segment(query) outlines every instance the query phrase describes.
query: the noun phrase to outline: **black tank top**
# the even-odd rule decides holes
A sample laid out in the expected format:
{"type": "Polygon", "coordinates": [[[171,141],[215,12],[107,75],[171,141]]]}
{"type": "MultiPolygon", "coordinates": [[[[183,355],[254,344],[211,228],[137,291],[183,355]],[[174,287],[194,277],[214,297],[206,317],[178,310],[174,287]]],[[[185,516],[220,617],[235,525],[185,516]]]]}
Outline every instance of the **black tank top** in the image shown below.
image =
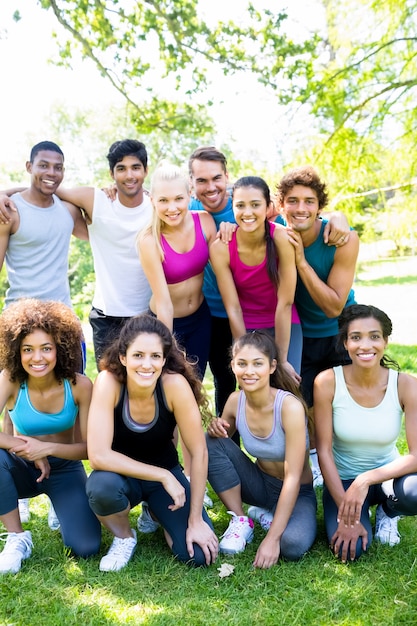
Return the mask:
{"type": "Polygon", "coordinates": [[[178,455],[173,440],[173,435],[176,424],[175,415],[167,408],[165,397],[160,379],[158,379],[155,390],[155,417],[149,425],[140,425],[133,421],[130,415],[127,389],[125,385],[122,386],[119,400],[114,410],[114,432],[112,449],[136,460],[167,469],[171,469],[179,463],[178,455]]]}

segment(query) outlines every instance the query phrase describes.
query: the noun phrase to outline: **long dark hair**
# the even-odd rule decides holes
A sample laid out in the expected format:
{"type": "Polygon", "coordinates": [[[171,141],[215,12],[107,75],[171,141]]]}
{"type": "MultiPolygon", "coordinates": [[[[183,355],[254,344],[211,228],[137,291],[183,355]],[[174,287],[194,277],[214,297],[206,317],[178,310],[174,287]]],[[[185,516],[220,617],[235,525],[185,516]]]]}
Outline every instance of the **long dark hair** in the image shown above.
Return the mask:
{"type": "Polygon", "coordinates": [[[272,337],[266,332],[256,330],[251,332],[247,333],[235,340],[232,346],[231,353],[232,358],[235,358],[238,352],[246,346],[250,346],[256,349],[260,352],[265,355],[271,364],[275,359],[276,363],[275,371],[270,376],[270,385],[275,388],[291,392],[303,405],[306,412],[308,410],[299,388],[291,377],[282,366],[279,356],[279,351],[272,337]]]}
{"type": "MultiPolygon", "coordinates": [[[[275,287],[277,288],[279,284],[278,263],[278,257],[276,247],[270,231],[270,223],[266,218],[265,223],[265,234],[264,236],[266,244],[266,264],[268,276],[275,287]]],[[[251,187],[260,190],[265,200],[268,208],[271,202],[270,188],[262,177],[253,176],[246,176],[237,180],[233,186],[232,193],[232,199],[236,189],[247,187],[251,187]]]]}
{"type": "MultiPolygon", "coordinates": [[[[380,325],[384,339],[387,340],[392,333],[392,324],[391,320],[386,313],[372,305],[354,304],[345,308],[342,312],[338,321],[339,325],[338,348],[343,348],[348,336],[349,328],[350,324],[357,319],[366,319],[371,318],[376,320],[380,325]]],[[[380,361],[381,366],[399,371],[400,367],[398,363],[384,353],[380,361]]]]}
{"type": "Polygon", "coordinates": [[[179,349],[175,338],[166,326],[156,317],[146,314],[131,317],[123,326],[118,337],[111,343],[104,353],[100,363],[100,369],[105,369],[112,373],[120,383],[126,384],[127,380],[126,368],[120,361],[120,355],[125,356],[128,348],[137,336],[141,334],[155,334],[160,338],[165,363],[162,369],[162,373],[178,373],[185,377],[191,388],[203,418],[205,421],[211,418],[208,399],[197,373],[196,366],[187,360],[185,353],[179,349]]]}

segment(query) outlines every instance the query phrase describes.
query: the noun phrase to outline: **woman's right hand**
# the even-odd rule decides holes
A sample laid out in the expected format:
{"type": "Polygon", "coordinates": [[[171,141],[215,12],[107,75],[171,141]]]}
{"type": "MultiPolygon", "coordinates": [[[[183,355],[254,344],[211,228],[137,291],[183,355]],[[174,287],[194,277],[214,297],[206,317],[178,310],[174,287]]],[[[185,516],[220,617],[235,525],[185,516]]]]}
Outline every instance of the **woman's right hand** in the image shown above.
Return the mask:
{"type": "Polygon", "coordinates": [[[117,196],[117,189],[116,185],[112,185],[104,188],[102,188],[102,190],[110,201],[114,202],[116,200],[117,196]]]}
{"type": "Polygon", "coordinates": [[[349,553],[349,560],[354,560],[356,556],[356,547],[358,539],[362,537],[362,548],[365,552],[368,542],[368,534],[361,522],[352,526],[347,526],[341,521],[340,521],[337,529],[330,541],[330,547],[333,551],[336,557],[340,558],[343,563],[346,563],[348,559],[348,551],[349,553]]]}
{"type": "Polygon", "coordinates": [[[167,470],[166,475],[162,483],[163,487],[171,497],[173,501],[173,504],[168,506],[168,507],[172,512],[184,506],[186,499],[185,489],[181,483],[179,482],[171,472],[167,470]]]}
{"type": "Polygon", "coordinates": [[[228,438],[227,430],[229,429],[230,425],[227,421],[221,418],[214,418],[210,423],[207,429],[207,433],[208,433],[210,437],[224,438],[228,438]]]}

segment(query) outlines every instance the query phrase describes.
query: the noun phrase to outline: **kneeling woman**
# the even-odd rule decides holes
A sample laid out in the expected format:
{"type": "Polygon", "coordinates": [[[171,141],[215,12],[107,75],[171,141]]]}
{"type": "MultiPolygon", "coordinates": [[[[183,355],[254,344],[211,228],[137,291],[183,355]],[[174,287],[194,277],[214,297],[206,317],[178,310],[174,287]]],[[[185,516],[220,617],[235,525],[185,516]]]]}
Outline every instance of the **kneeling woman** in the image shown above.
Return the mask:
{"type": "Polygon", "coordinates": [[[88,442],[89,459],[94,470],[88,479],[87,492],[91,507],[103,525],[115,536],[109,551],[100,562],[100,571],[118,571],[128,563],[136,547],[136,531],[130,527],[129,511],[143,500],[148,503],[149,511],[164,529],[167,542],[173,553],[180,560],[195,565],[208,565],[217,558],[218,542],[210,521],[202,505],[207,476],[207,452],[200,411],[205,409],[206,402],[201,383],[165,325],[149,314],[132,317],[124,326],[119,337],[107,350],[101,362],[102,369],[95,382],[89,417],[88,442]],[[174,430],[177,424],[183,441],[191,456],[191,487],[180,466],[173,438],[174,430]]]}
{"type": "Polygon", "coordinates": [[[316,536],[316,501],[309,462],[309,444],[305,408],[297,387],[280,363],[276,346],[272,338],[264,332],[255,331],[235,340],[232,351],[232,368],[241,391],[235,392],[229,397],[221,417],[211,421],[208,429],[209,471],[209,482],[233,517],[220,543],[220,552],[230,554],[240,553],[253,538],[253,519],[258,520],[267,533],[257,551],[253,566],[266,569],[277,563],[280,556],[293,560],[300,558],[311,546],[316,536]],[[240,433],[245,449],[258,460],[254,463],[230,438],[237,429],[240,433]],[[245,516],[241,501],[252,505],[245,516]]]}
{"type": "Polygon", "coordinates": [[[323,500],[325,525],[330,544],[335,554],[344,562],[358,558],[372,541],[372,530],[368,507],[376,504],[375,540],[395,546],[400,540],[397,525],[400,515],[417,515],[417,380],[412,376],[394,371],[399,367],[384,354],[392,328],[391,320],[384,312],[373,306],[355,304],[346,308],[339,319],[340,340],[348,352],[353,363],[324,371],[316,377],[314,385],[314,407],[318,456],[324,480],[323,500]],[[395,444],[400,433],[403,411],[405,415],[405,430],[409,453],[401,457],[395,444]]]}
{"type": "Polygon", "coordinates": [[[64,544],[77,555],[86,557],[98,553],[101,537],[100,525],[90,509],[85,492],[86,475],[81,460],[87,458],[87,421],[92,385],[89,379],[77,373],[81,367],[81,350],[82,330],[79,321],[71,309],[59,302],[43,302],[32,299],[24,299],[8,307],[0,317],[0,404],[0,410],[7,406],[14,428],[14,435],[0,433],[0,520],[8,530],[6,545],[0,556],[0,573],[17,573],[23,560],[30,556],[33,549],[31,532],[22,528],[17,506],[18,498],[34,497],[45,492],[51,500],[57,515],[64,544]]]}

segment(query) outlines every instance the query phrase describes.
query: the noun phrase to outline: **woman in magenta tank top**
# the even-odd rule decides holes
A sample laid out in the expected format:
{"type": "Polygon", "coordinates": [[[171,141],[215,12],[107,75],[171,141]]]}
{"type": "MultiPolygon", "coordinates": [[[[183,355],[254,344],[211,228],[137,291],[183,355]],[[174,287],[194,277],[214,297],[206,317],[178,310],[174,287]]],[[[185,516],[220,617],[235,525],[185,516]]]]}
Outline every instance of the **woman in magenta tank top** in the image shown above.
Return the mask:
{"type": "Polygon", "coordinates": [[[262,178],[251,176],[238,179],[233,188],[233,206],[236,222],[238,226],[228,246],[217,240],[212,245],[210,251],[210,259],[216,275],[220,292],[228,315],[233,337],[235,340],[249,330],[260,329],[266,330],[274,335],[283,366],[298,383],[300,377],[288,360],[288,354],[292,322],[300,323],[293,305],[297,274],[296,270],[294,252],[291,248],[284,227],[269,222],[267,216],[272,204],[268,185],[262,178]]]}

